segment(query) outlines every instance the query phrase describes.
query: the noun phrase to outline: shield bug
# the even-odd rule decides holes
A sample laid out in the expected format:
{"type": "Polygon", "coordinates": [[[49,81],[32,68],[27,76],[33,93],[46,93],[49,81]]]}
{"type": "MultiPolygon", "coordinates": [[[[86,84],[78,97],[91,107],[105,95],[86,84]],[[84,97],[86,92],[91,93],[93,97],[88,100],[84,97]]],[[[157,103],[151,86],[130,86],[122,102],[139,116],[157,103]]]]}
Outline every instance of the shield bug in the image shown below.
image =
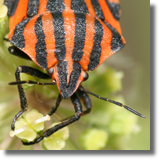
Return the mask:
{"type": "Polygon", "coordinates": [[[105,98],[99,96],[84,89],[81,85],[82,82],[88,79],[87,71],[92,71],[100,65],[110,56],[124,47],[125,43],[121,30],[119,22],[120,12],[119,0],[42,0],[4,0],[8,8],[9,22],[9,28],[10,30],[8,38],[13,45],[14,46],[9,47],[9,52],[12,54],[22,58],[34,61],[38,66],[47,71],[47,73],[43,73],[38,70],[28,66],[19,66],[15,72],[16,82],[9,83],[12,85],[18,85],[18,89],[20,97],[21,106],[21,110],[15,117],[12,122],[11,129],[14,130],[15,122],[23,113],[27,111],[27,100],[23,89],[22,84],[26,83],[30,84],[47,85],[57,85],[59,92],[56,104],[48,114],[50,116],[56,111],[62,99],[66,99],[70,98],[74,106],[76,112],[74,116],[70,117],[53,127],[46,130],[43,135],[37,138],[32,142],[22,142],[26,145],[34,144],[49,136],[58,130],[78,120],[81,116],[90,112],[91,108],[91,102],[87,94],[88,93],[103,100],[108,101],[126,109],[131,112],[143,118],[146,117],[127,106],[115,101],[105,98]],[[52,83],[43,83],[31,81],[21,81],[20,76],[21,73],[25,73],[42,79],[52,79],[52,83]],[[86,110],[82,110],[82,108],[80,100],[83,100],[86,110]]]}

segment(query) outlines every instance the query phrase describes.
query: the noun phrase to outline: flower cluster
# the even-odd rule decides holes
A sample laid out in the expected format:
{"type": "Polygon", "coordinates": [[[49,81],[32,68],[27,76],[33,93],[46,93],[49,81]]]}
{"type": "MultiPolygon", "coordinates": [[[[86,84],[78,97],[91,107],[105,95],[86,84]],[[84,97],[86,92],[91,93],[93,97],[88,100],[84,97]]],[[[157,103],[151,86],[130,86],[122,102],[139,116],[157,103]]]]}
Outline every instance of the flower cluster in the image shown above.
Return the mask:
{"type": "MultiPolygon", "coordinates": [[[[20,119],[16,121],[15,126],[15,130],[10,132],[10,136],[12,137],[16,135],[18,138],[22,139],[23,142],[30,142],[34,141],[35,138],[37,138],[37,136],[41,136],[43,132],[44,128],[44,122],[50,120],[50,116],[48,115],[44,116],[37,111],[38,110],[33,109],[25,114],[20,119]]],[[[43,149],[52,150],[58,150],[62,149],[65,145],[65,140],[67,140],[69,136],[69,131],[68,127],[64,127],[64,128],[58,131],[54,134],[49,137],[43,139],[42,144],[43,142],[42,147],[43,149]]],[[[59,123],[53,123],[49,128],[53,127],[54,126],[59,123]]]]}

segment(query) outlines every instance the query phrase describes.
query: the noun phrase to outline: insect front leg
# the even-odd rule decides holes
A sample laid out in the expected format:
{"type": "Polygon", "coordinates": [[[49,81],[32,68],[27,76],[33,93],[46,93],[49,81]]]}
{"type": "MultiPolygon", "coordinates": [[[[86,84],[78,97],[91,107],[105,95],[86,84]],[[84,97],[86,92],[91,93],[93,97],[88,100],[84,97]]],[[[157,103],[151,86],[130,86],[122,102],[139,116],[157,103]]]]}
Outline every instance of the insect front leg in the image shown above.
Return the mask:
{"type": "Polygon", "coordinates": [[[54,113],[56,112],[57,108],[58,108],[60,103],[62,99],[62,95],[61,97],[60,93],[57,99],[56,104],[51,110],[48,114],[50,116],[54,113]]]}
{"type": "Polygon", "coordinates": [[[44,137],[48,137],[53,134],[53,133],[66,126],[67,126],[72,123],[79,120],[81,116],[82,112],[82,106],[78,97],[75,92],[71,97],[71,100],[75,110],[75,115],[66,119],[65,119],[55,126],[45,131],[43,134],[44,137]]]}
{"type": "Polygon", "coordinates": [[[24,145],[30,145],[40,142],[44,137],[48,137],[60,129],[65,127],[66,126],[67,126],[72,123],[80,119],[80,118],[82,114],[82,106],[78,97],[76,94],[75,92],[71,97],[72,104],[74,105],[75,113],[76,111],[75,115],[70,117],[66,119],[61,121],[62,122],[56,125],[51,128],[47,129],[43,134],[42,136],[36,139],[32,142],[26,143],[28,142],[23,142],[24,145]]]}
{"type": "MultiPolygon", "coordinates": [[[[15,74],[16,80],[17,82],[21,82],[20,75],[20,73],[25,73],[38,78],[44,79],[48,79],[52,78],[48,75],[38,70],[31,67],[25,66],[19,66],[16,71],[15,74]]],[[[28,107],[26,96],[24,90],[22,86],[22,84],[18,84],[18,88],[20,100],[21,107],[21,111],[17,113],[13,120],[12,125],[11,123],[11,128],[13,131],[15,127],[15,123],[18,118],[26,111],[27,111],[27,105],[28,107]]]]}

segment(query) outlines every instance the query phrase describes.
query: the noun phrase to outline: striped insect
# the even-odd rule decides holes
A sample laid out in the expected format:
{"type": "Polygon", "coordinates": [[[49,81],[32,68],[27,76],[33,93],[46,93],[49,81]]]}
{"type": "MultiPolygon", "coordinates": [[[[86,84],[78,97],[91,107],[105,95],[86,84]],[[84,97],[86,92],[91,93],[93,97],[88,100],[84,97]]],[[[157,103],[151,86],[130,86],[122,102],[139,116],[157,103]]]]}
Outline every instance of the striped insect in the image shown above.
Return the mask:
{"type": "Polygon", "coordinates": [[[18,85],[19,97],[20,95],[21,110],[15,117],[12,122],[11,129],[14,130],[16,121],[23,113],[27,111],[27,100],[23,89],[22,84],[26,83],[44,85],[54,85],[56,84],[59,90],[59,95],[56,104],[48,114],[50,116],[56,111],[62,99],[66,99],[70,98],[75,108],[75,115],[65,120],[53,127],[46,130],[41,137],[36,138],[33,142],[22,142],[26,145],[34,144],[49,136],[58,130],[78,120],[81,116],[90,112],[91,108],[91,102],[87,94],[88,93],[103,100],[108,101],[122,107],[143,118],[146,117],[127,106],[115,101],[105,98],[99,96],[84,89],[81,85],[83,81],[87,80],[88,76],[87,71],[92,71],[100,65],[110,56],[124,47],[125,43],[121,30],[119,22],[120,12],[119,0],[4,0],[8,8],[9,22],[9,28],[10,30],[8,38],[14,46],[9,47],[9,52],[16,56],[34,61],[38,66],[47,71],[47,73],[43,73],[36,69],[26,66],[19,66],[15,72],[16,82],[9,83],[12,85],[18,85]],[[21,73],[25,73],[29,75],[43,79],[52,79],[52,83],[43,83],[31,81],[21,81],[20,76],[21,73]],[[82,99],[87,110],[82,110],[80,99],[78,97],[82,99]]]}

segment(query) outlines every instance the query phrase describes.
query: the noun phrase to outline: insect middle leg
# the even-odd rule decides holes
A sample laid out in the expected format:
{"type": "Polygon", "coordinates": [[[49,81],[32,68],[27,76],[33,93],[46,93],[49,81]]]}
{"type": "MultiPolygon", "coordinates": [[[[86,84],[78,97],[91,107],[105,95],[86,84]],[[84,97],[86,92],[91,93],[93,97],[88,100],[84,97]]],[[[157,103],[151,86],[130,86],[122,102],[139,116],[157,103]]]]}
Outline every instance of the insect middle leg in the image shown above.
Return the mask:
{"type": "MultiPolygon", "coordinates": [[[[89,97],[86,92],[82,91],[79,89],[78,88],[77,92],[81,100],[84,104],[84,105],[86,108],[87,109],[83,111],[82,114],[83,115],[87,114],[91,111],[91,107],[92,107],[91,101],[89,97]]],[[[81,87],[82,87],[82,86],[81,85],[81,87]]]]}
{"type": "MultiPolygon", "coordinates": [[[[16,71],[15,73],[16,81],[19,82],[21,81],[20,77],[20,73],[25,73],[32,76],[43,79],[51,79],[51,77],[47,74],[44,73],[38,70],[28,66],[19,66],[16,71]]],[[[17,113],[11,125],[11,129],[14,130],[15,126],[15,123],[18,118],[26,111],[27,111],[27,107],[28,105],[24,90],[22,86],[22,84],[18,84],[18,88],[20,99],[21,107],[21,111],[17,113]]]]}

